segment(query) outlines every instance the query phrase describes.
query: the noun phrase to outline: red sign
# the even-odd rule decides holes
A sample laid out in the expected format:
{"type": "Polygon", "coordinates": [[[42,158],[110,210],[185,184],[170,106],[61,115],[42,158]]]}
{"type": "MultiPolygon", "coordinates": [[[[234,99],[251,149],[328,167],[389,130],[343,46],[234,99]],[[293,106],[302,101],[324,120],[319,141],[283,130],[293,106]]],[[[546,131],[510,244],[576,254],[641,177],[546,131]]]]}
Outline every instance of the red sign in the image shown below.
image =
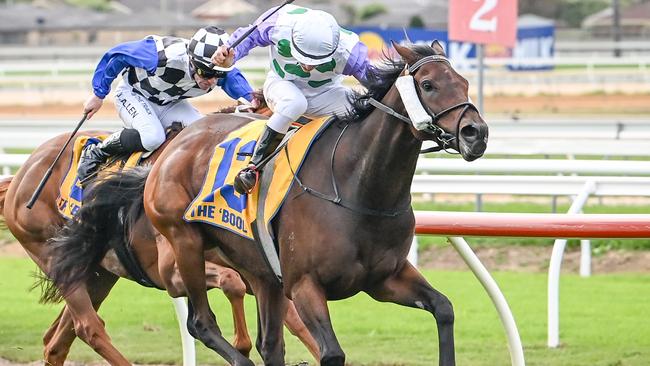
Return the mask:
{"type": "Polygon", "coordinates": [[[449,15],[448,19],[449,39],[456,41],[469,42],[481,44],[497,44],[509,47],[514,47],[516,41],[517,19],[517,0],[451,0],[449,3],[449,15]]]}

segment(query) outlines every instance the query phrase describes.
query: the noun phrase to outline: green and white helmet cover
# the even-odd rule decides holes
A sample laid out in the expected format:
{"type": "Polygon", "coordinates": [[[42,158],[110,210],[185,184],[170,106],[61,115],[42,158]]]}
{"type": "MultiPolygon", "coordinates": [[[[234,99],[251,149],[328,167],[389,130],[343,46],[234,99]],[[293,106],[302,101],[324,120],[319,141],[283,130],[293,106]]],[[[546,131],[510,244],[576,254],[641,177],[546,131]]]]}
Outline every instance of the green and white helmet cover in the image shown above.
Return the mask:
{"type": "Polygon", "coordinates": [[[303,16],[297,19],[292,29],[291,42],[292,55],[301,63],[307,65],[320,65],[331,61],[332,57],[338,46],[340,37],[340,27],[333,16],[323,11],[317,10],[310,10],[308,16],[303,16]]]}

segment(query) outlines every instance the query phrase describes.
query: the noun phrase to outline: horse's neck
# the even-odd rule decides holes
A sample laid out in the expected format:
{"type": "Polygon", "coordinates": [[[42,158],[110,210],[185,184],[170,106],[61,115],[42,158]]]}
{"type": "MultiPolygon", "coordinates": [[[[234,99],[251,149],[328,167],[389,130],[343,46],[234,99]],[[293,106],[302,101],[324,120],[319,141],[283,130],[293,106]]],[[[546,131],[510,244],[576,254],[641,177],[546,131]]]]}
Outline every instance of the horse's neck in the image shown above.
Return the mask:
{"type": "MultiPolygon", "coordinates": [[[[415,170],[421,142],[415,139],[408,125],[401,121],[377,109],[364,120],[359,122],[359,128],[355,137],[355,144],[356,156],[360,157],[355,163],[354,171],[358,182],[357,197],[364,202],[372,202],[385,209],[389,207],[397,208],[406,204],[410,198],[410,187],[415,170]]],[[[392,88],[383,99],[383,103],[404,114],[403,107],[399,94],[396,89],[392,88]]]]}

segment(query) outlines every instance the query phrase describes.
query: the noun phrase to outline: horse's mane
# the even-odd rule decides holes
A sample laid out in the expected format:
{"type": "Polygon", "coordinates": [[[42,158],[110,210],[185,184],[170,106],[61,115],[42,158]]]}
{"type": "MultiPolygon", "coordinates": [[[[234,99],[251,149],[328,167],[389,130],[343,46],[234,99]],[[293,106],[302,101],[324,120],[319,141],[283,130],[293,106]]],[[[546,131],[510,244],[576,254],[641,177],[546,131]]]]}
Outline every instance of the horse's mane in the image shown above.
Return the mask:
{"type": "MultiPolygon", "coordinates": [[[[374,110],[374,107],[367,102],[371,98],[378,100],[382,99],[393,85],[400,73],[404,70],[405,64],[401,59],[397,60],[393,59],[384,51],[379,67],[375,67],[371,68],[367,75],[367,79],[362,85],[367,89],[364,93],[354,92],[350,98],[352,108],[347,114],[337,117],[339,121],[346,123],[362,120],[374,110]]],[[[433,48],[426,45],[410,45],[410,49],[423,57],[435,54],[433,48]]]]}

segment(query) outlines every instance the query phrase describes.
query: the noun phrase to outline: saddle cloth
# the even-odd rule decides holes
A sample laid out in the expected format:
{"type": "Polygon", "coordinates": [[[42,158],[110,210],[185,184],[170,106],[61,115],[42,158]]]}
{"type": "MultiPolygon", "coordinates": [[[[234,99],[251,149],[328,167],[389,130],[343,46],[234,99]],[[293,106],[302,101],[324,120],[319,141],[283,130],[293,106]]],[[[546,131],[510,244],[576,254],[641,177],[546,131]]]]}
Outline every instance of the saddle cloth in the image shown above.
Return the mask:
{"type": "Polygon", "coordinates": [[[200,192],[186,210],[184,216],[184,221],[207,223],[227,230],[254,241],[253,231],[251,225],[257,216],[257,206],[263,203],[263,218],[267,226],[279,209],[293,181],[294,173],[297,174],[312,144],[332,119],[325,117],[311,121],[298,129],[272,161],[263,168],[263,174],[273,174],[265,202],[258,202],[259,183],[250,194],[239,195],[233,188],[234,179],[240,170],[246,167],[259,137],[267,120],[254,121],[231,133],[215,148],[200,192]]]}
{"type": "MultiPolygon", "coordinates": [[[[56,201],[58,210],[61,215],[67,219],[71,219],[77,212],[81,206],[83,198],[83,189],[77,176],[77,170],[82,151],[87,145],[96,144],[105,139],[109,135],[101,135],[96,137],[86,136],[80,136],[75,139],[73,147],[73,152],[68,170],[60,186],[59,195],[56,201]]],[[[135,166],[140,162],[143,152],[135,152],[126,161],[119,159],[112,162],[107,166],[99,169],[106,170],[117,170],[135,166]]]]}

